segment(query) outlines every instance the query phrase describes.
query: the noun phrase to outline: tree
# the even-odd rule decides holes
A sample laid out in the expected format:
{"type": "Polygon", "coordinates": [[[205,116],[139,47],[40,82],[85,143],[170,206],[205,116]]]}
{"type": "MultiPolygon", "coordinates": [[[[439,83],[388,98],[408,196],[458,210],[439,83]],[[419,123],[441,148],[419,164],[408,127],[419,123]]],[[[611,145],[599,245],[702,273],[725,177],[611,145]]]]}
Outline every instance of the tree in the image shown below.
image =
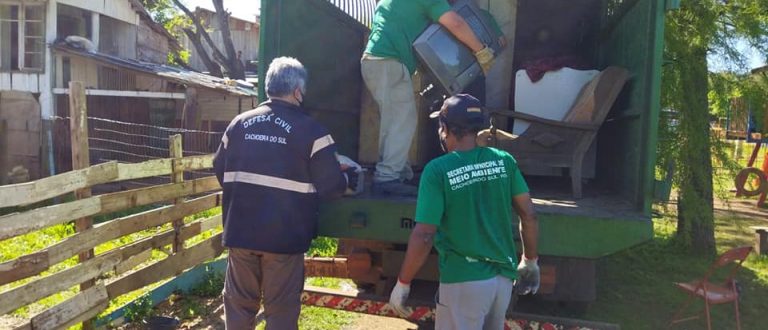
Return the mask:
{"type": "Polygon", "coordinates": [[[709,54],[720,56],[737,67],[746,63],[745,55],[740,53],[736,45],[739,40],[743,40],[765,55],[768,46],[768,2],[749,0],[682,0],[680,9],[669,14],[666,24],[665,56],[672,64],[664,66],[662,97],[664,107],[677,111],[679,123],[671,140],[676,144],[672,157],[677,160],[678,173],[676,178],[679,186],[677,239],[693,251],[705,254],[715,254],[713,199],[712,147],[715,143],[710,135],[709,124],[710,113],[709,92],[716,94],[724,91],[711,88],[707,59],[709,54]]]}
{"type": "MultiPolygon", "coordinates": [[[[179,0],[140,0],[146,9],[151,13],[155,21],[164,25],[178,39],[177,31],[181,31],[189,38],[199,57],[211,75],[222,77],[226,75],[233,79],[245,79],[245,69],[243,64],[237,57],[236,51],[232,40],[229,25],[229,18],[231,14],[224,9],[223,0],[212,0],[215,11],[214,17],[221,30],[224,49],[223,53],[214,42],[206,28],[205,22],[179,0]]],[[[186,62],[185,58],[189,54],[180,54],[173,61],[178,62],[186,62]]]]}
{"type": "MultiPolygon", "coordinates": [[[[179,31],[183,28],[191,25],[191,21],[185,16],[180,14],[171,0],[139,0],[149,13],[154,21],[160,24],[176,39],[180,39],[179,31]]],[[[188,63],[190,54],[188,50],[184,49],[176,49],[176,47],[172,47],[171,53],[168,54],[168,63],[170,63],[186,67],[188,63]]]]}
{"type": "Polygon", "coordinates": [[[224,52],[222,52],[212,39],[205,27],[201,18],[196,15],[190,10],[179,0],[171,0],[175,6],[185,14],[192,21],[192,26],[181,28],[188,37],[192,43],[201,59],[212,75],[222,77],[224,72],[232,79],[245,79],[245,69],[243,64],[238,58],[231,36],[229,24],[229,17],[232,15],[224,9],[223,0],[212,0],[215,10],[214,16],[221,31],[224,48],[224,52]],[[209,55],[205,45],[211,50],[209,55]]]}

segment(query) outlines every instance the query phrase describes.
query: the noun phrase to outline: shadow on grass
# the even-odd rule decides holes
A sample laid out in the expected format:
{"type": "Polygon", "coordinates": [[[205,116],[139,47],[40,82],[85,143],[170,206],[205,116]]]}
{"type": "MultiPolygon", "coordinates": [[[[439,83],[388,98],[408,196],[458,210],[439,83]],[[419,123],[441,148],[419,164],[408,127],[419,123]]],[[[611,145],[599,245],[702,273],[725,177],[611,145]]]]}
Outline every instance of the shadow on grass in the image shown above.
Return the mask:
{"type": "MultiPolygon", "coordinates": [[[[661,219],[654,219],[655,237],[652,241],[603,259],[598,263],[598,299],[589,309],[584,318],[621,324],[622,329],[663,329],[676,311],[687,297],[683,291],[675,287],[673,283],[690,281],[702,277],[714,259],[685,253],[676,244],[672,237],[676,224],[669,215],[661,219]]],[[[752,254],[735,276],[743,288],[740,305],[742,329],[764,329],[768,323],[768,268],[768,257],[752,254]]],[[[766,220],[728,217],[719,217],[716,221],[716,239],[719,254],[733,247],[754,244],[754,233],[750,230],[749,225],[765,224],[766,220]]],[[[733,304],[712,307],[713,329],[730,329],[736,327],[733,304]]],[[[677,325],[672,329],[697,329],[706,328],[706,321],[702,318],[677,325]]],[[[703,302],[697,301],[688,309],[688,313],[695,313],[703,308],[703,302]]]]}

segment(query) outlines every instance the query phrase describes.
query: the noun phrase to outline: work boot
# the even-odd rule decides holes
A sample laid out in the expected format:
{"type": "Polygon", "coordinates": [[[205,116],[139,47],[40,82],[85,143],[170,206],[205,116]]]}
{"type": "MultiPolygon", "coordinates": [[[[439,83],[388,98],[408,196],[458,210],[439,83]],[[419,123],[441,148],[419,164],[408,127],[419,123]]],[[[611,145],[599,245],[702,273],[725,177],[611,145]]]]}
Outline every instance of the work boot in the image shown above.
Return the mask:
{"type": "Polygon", "coordinates": [[[418,189],[416,186],[404,183],[399,180],[392,180],[390,181],[378,182],[374,182],[372,189],[374,194],[387,195],[407,197],[414,197],[417,195],[418,189]]]}

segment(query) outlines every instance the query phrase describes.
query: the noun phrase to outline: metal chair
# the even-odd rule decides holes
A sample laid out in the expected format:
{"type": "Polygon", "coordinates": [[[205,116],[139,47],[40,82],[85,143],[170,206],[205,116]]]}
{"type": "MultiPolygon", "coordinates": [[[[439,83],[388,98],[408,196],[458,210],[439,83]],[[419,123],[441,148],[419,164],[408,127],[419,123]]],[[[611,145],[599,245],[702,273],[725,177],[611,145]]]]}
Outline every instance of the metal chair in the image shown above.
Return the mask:
{"type": "Polygon", "coordinates": [[[753,248],[750,246],[732,249],[720,255],[709,269],[703,278],[689,282],[679,283],[675,283],[676,286],[687,293],[689,297],[675,314],[669,323],[667,328],[671,328],[674,324],[699,318],[700,312],[695,315],[690,317],[680,318],[685,309],[697,298],[704,300],[704,311],[707,321],[707,329],[712,330],[711,323],[710,306],[718,304],[733,303],[735,310],[737,329],[740,329],[739,298],[739,294],[734,277],[736,273],[753,248]],[[722,284],[714,284],[710,281],[710,277],[719,269],[729,267],[728,276],[722,284]]]}

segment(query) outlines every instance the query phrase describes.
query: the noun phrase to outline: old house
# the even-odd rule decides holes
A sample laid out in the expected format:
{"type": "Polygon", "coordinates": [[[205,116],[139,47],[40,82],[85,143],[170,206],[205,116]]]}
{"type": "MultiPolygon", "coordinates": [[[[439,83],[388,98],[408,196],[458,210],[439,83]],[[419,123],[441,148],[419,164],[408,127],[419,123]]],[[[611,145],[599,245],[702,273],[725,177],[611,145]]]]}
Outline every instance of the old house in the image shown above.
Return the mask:
{"type": "Polygon", "coordinates": [[[54,161],[55,142],[65,147],[68,137],[58,136],[54,128],[57,118],[68,116],[68,86],[70,81],[82,81],[87,89],[89,116],[121,121],[171,127],[219,128],[240,111],[250,109],[256,101],[252,87],[165,65],[168,52],[179,46],[169,33],[153,21],[137,0],[94,1],[90,0],[1,0],[0,5],[0,183],[6,182],[7,172],[18,166],[28,170],[30,180],[67,169],[67,162],[54,161]]]}

